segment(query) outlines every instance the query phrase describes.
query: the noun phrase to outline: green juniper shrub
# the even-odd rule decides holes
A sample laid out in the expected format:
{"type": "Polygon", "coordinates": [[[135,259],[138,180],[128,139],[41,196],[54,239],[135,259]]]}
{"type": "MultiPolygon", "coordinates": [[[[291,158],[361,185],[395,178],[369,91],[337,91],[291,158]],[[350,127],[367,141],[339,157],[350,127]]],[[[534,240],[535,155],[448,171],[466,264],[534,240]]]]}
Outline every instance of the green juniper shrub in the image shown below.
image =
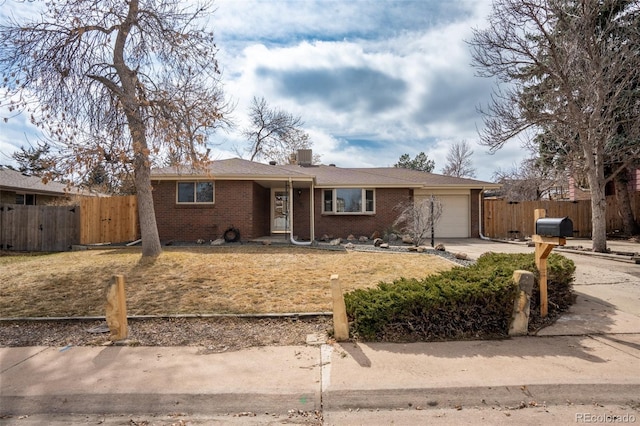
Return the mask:
{"type": "MultiPolygon", "coordinates": [[[[513,308],[513,303],[518,293],[518,289],[512,278],[514,271],[520,269],[532,271],[537,275],[532,302],[532,315],[536,314],[538,291],[537,273],[533,254],[501,254],[489,253],[480,257],[475,264],[467,268],[459,267],[420,280],[402,278],[390,283],[380,282],[376,288],[355,290],[344,295],[354,337],[365,340],[398,341],[415,341],[496,337],[503,337],[507,335],[513,308]]],[[[553,253],[548,261],[549,312],[556,314],[571,305],[571,286],[575,269],[573,262],[553,253]]]]}

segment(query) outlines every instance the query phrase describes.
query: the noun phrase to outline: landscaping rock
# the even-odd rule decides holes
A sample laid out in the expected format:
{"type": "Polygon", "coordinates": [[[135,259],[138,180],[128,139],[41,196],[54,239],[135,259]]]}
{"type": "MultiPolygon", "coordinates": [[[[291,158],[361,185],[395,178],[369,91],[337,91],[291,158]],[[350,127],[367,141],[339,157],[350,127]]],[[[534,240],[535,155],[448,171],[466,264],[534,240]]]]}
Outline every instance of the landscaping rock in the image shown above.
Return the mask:
{"type": "Polygon", "coordinates": [[[321,241],[325,242],[330,241],[330,239],[329,235],[325,234],[324,234],[318,239],[321,241]]]}
{"type": "Polygon", "coordinates": [[[347,238],[347,241],[352,242],[350,241],[355,241],[356,239],[354,235],[353,234],[349,234],[347,238]]]}
{"type": "Polygon", "coordinates": [[[380,238],[375,238],[373,242],[373,245],[376,247],[381,247],[379,246],[385,242],[380,238]]]}
{"type": "Polygon", "coordinates": [[[398,240],[398,235],[394,233],[390,233],[389,235],[388,233],[388,241],[390,242],[394,242],[398,240]]]}
{"type": "Polygon", "coordinates": [[[365,243],[368,242],[369,238],[365,236],[360,236],[359,238],[359,242],[361,243],[365,243]]]}
{"type": "Polygon", "coordinates": [[[345,245],[345,249],[350,250],[356,249],[355,248],[355,244],[354,244],[350,242],[345,245]]]}
{"type": "Polygon", "coordinates": [[[422,253],[426,251],[427,249],[427,248],[423,246],[419,246],[418,248],[417,246],[417,251],[418,253],[422,253]]]}
{"type": "Polygon", "coordinates": [[[389,244],[387,243],[383,243],[378,247],[382,248],[387,249],[389,248],[389,244]]]}
{"type": "Polygon", "coordinates": [[[446,249],[444,245],[445,244],[440,243],[438,244],[434,247],[436,249],[434,250],[442,251],[446,251],[446,249]]]}
{"type": "Polygon", "coordinates": [[[225,242],[224,238],[218,238],[218,239],[211,241],[210,245],[215,246],[223,245],[225,242]]]}
{"type": "Polygon", "coordinates": [[[332,240],[328,243],[333,246],[337,246],[341,244],[342,240],[341,238],[337,238],[337,239],[332,240]]]}
{"type": "Polygon", "coordinates": [[[402,242],[405,244],[413,244],[413,240],[411,236],[409,235],[403,235],[402,238],[402,242]]]}
{"type": "Polygon", "coordinates": [[[466,253],[460,252],[458,252],[454,254],[454,256],[455,258],[461,260],[466,260],[468,259],[468,255],[466,253]]]}
{"type": "Polygon", "coordinates": [[[408,247],[407,250],[411,252],[421,252],[425,250],[420,251],[421,247],[411,246],[412,247],[408,247]]]}
{"type": "Polygon", "coordinates": [[[371,235],[370,239],[373,240],[377,239],[381,237],[381,234],[377,231],[376,231],[371,235]]]}

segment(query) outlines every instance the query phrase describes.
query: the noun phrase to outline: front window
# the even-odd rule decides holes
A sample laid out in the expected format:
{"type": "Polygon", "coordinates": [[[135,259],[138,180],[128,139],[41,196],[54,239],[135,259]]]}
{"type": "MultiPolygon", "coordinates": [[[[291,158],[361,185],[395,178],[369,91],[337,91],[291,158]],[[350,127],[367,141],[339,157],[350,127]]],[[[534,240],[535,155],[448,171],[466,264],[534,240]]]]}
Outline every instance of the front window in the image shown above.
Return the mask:
{"type": "Polygon", "coordinates": [[[177,182],[177,203],[214,203],[214,186],[213,182],[177,182]]]}
{"type": "Polygon", "coordinates": [[[354,188],[338,188],[324,190],[323,197],[323,213],[342,214],[370,214],[375,212],[374,190],[370,189],[354,188]]]}
{"type": "Polygon", "coordinates": [[[16,204],[23,205],[35,205],[36,203],[36,195],[34,194],[16,194],[16,204]]]}

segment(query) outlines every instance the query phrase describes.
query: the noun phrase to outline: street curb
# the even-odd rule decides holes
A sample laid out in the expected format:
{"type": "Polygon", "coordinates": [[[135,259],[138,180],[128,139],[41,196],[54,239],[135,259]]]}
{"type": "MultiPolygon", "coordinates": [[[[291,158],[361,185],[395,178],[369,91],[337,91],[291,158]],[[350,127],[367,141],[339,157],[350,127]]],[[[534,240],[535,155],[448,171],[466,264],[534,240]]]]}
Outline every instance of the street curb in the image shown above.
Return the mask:
{"type": "Polygon", "coordinates": [[[195,413],[207,415],[243,412],[285,414],[290,410],[309,412],[321,410],[321,397],[319,389],[315,393],[287,394],[238,393],[218,394],[197,394],[148,393],[134,394],[119,393],[96,394],[67,394],[24,396],[3,395],[0,417],[9,415],[13,416],[39,414],[117,414],[124,413],[135,415],[163,412],[180,412],[195,413]]]}
{"type": "Polygon", "coordinates": [[[587,404],[600,404],[619,403],[623,401],[632,401],[636,403],[640,400],[640,384],[548,384],[526,385],[520,386],[462,387],[440,388],[395,389],[325,391],[322,396],[323,409],[332,411],[366,409],[432,409],[453,408],[457,409],[490,406],[500,406],[516,408],[525,408],[546,405],[587,404]]]}
{"type": "Polygon", "coordinates": [[[523,409],[550,405],[613,404],[628,403],[637,404],[640,399],[640,384],[539,384],[535,385],[509,386],[362,390],[356,389],[297,394],[268,394],[254,393],[218,394],[90,394],[70,394],[26,396],[3,396],[3,404],[0,415],[67,414],[92,414],[97,413],[110,414],[127,413],[131,415],[171,411],[197,413],[201,415],[227,414],[239,412],[286,414],[292,410],[304,412],[370,409],[391,409],[417,410],[440,409],[463,409],[498,406],[510,409],[523,409]]]}

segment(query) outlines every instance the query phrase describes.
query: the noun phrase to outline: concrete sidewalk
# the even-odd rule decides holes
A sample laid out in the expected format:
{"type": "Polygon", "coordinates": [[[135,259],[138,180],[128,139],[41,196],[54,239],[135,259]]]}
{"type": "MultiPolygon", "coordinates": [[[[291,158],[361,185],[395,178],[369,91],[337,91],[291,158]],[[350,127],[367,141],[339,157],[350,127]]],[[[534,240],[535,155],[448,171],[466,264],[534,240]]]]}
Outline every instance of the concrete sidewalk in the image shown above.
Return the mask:
{"type": "Polygon", "coordinates": [[[202,354],[197,347],[84,347],[52,348],[48,347],[0,348],[1,382],[0,386],[1,414],[14,416],[42,413],[124,413],[135,414],[165,412],[212,414],[253,412],[285,414],[291,410],[305,412],[376,408],[387,409],[475,407],[484,405],[515,406],[522,404],[601,404],[638,401],[640,393],[640,334],[592,336],[523,337],[504,340],[399,344],[364,344],[346,343],[333,345],[255,348],[234,353],[202,354]]]}

